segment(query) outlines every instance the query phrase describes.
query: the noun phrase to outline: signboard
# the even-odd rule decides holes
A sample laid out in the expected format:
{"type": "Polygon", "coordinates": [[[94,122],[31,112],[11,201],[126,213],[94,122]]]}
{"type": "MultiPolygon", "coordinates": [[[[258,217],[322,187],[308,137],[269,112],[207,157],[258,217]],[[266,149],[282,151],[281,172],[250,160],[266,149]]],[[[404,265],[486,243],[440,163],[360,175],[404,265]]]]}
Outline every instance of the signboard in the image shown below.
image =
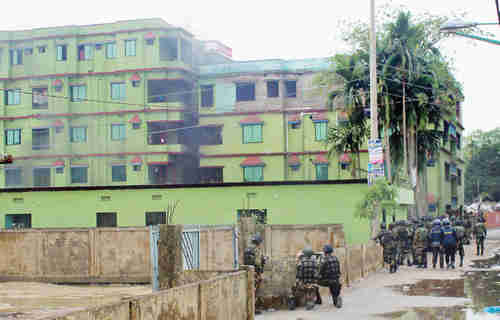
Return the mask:
{"type": "Polygon", "coordinates": [[[368,166],[368,183],[369,185],[373,184],[376,178],[385,176],[384,164],[383,149],[380,139],[370,140],[368,142],[369,161],[368,166]]]}

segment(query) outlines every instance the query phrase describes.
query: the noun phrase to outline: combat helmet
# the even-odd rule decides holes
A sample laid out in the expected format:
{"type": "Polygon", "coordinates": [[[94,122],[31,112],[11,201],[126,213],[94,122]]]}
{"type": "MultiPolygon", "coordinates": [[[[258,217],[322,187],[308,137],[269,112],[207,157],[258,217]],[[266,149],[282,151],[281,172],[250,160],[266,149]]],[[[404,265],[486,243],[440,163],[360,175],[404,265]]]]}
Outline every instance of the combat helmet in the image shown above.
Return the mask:
{"type": "Polygon", "coordinates": [[[384,230],[386,229],[386,224],[385,223],[381,223],[380,226],[381,229],[384,230]]]}
{"type": "Polygon", "coordinates": [[[433,222],[433,226],[441,226],[441,221],[439,219],[435,219],[433,222]]]}
{"type": "Polygon", "coordinates": [[[333,247],[331,245],[327,244],[326,244],[323,249],[323,251],[325,254],[329,254],[333,253],[333,247]]]}
{"type": "Polygon", "coordinates": [[[446,218],[444,219],[443,220],[443,225],[445,226],[449,226],[450,224],[450,220],[446,218]]]}
{"type": "Polygon", "coordinates": [[[262,242],[262,237],[258,234],[251,236],[251,243],[256,245],[260,245],[262,242]]]}
{"type": "Polygon", "coordinates": [[[304,248],[302,253],[303,253],[304,256],[309,258],[313,255],[313,251],[311,247],[310,248],[309,246],[304,248]]]}

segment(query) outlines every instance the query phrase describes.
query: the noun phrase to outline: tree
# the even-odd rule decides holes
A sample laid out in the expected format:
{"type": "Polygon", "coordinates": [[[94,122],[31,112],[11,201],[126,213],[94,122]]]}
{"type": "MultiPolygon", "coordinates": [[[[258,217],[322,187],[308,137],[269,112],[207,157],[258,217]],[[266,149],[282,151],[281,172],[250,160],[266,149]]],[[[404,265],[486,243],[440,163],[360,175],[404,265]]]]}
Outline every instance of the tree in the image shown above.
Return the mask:
{"type": "Polygon", "coordinates": [[[477,131],[473,132],[470,136],[465,139],[469,141],[466,147],[466,151],[469,155],[465,174],[465,201],[472,202],[481,194],[487,194],[496,201],[500,201],[500,127],[487,132],[477,131]]]}
{"type": "MultiPolygon", "coordinates": [[[[445,18],[427,14],[412,18],[411,14],[403,10],[388,10],[385,16],[385,23],[378,29],[377,38],[377,76],[379,129],[385,145],[389,183],[395,182],[401,172],[406,176],[414,176],[415,197],[422,216],[427,210],[426,195],[426,161],[428,157],[436,154],[440,147],[442,132],[440,128],[442,119],[453,114],[454,105],[462,99],[461,86],[454,78],[450,64],[435,45],[437,41],[446,36],[437,32],[445,18]]],[[[343,79],[344,88],[330,95],[332,100],[343,94],[346,108],[352,110],[359,110],[368,107],[369,98],[366,94],[369,89],[369,64],[368,25],[359,22],[350,25],[351,30],[344,30],[345,40],[351,47],[350,54],[339,54],[332,59],[333,66],[332,70],[323,75],[321,79],[343,79]]],[[[331,129],[329,141],[335,149],[341,148],[343,139],[339,139],[335,131],[331,129]]],[[[351,112],[347,128],[352,130],[365,121],[352,117],[357,112],[351,112]]]]}

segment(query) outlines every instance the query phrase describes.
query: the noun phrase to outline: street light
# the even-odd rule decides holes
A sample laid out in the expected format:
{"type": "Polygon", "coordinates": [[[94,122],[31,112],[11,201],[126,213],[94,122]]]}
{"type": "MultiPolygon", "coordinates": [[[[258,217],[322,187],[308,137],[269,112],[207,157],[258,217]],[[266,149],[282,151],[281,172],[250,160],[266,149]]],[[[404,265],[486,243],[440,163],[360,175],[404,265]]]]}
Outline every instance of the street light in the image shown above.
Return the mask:
{"type": "Polygon", "coordinates": [[[499,22],[491,23],[468,22],[458,19],[454,19],[456,20],[451,20],[443,24],[440,28],[440,32],[444,32],[453,33],[453,34],[472,39],[478,40],[497,45],[500,45],[500,41],[492,39],[460,32],[459,30],[468,29],[483,25],[499,25],[499,22]]]}

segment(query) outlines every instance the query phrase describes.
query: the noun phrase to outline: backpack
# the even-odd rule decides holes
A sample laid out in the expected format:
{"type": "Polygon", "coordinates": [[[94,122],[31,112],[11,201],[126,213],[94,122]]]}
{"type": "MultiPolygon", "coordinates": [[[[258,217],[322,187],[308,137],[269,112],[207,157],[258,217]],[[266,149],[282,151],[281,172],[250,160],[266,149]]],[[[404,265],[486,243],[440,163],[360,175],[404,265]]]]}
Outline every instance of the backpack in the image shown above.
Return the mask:
{"type": "Polygon", "coordinates": [[[417,228],[415,239],[419,242],[425,242],[427,239],[427,230],[423,228],[419,228],[418,230],[417,228]]]}
{"type": "Polygon", "coordinates": [[[456,244],[456,239],[454,234],[454,230],[451,228],[446,228],[443,230],[444,236],[443,241],[443,245],[446,247],[451,246],[455,246],[456,244]]]}
{"type": "Polygon", "coordinates": [[[408,231],[406,227],[403,226],[398,228],[398,232],[397,232],[399,240],[405,241],[408,240],[409,234],[408,236],[408,231]]]}
{"type": "Polygon", "coordinates": [[[391,232],[384,232],[381,238],[381,244],[385,247],[391,244],[392,244],[393,239],[392,234],[391,232]]]}
{"type": "Polygon", "coordinates": [[[248,247],[250,248],[246,248],[244,252],[244,265],[255,266],[256,264],[256,258],[255,251],[253,247],[248,247]]]}
{"type": "Polygon", "coordinates": [[[465,231],[463,227],[459,226],[460,227],[456,227],[455,230],[457,238],[458,239],[460,240],[464,238],[465,236],[465,231]]]}

